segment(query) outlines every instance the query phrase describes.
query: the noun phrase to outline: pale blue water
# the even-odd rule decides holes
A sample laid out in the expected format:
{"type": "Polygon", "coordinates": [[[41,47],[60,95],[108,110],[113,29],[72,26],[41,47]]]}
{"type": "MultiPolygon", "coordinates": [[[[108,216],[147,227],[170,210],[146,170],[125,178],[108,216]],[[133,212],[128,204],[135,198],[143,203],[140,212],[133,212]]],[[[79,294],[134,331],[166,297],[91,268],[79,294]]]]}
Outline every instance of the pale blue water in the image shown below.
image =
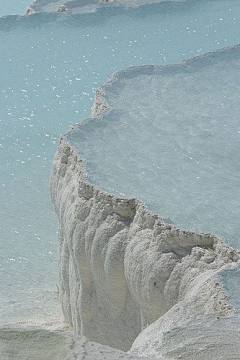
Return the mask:
{"type": "Polygon", "coordinates": [[[238,314],[238,318],[239,318],[240,312],[240,300],[239,296],[240,292],[240,267],[236,270],[224,271],[219,275],[219,279],[224,286],[226,290],[229,303],[233,306],[238,314]]]}
{"type": "Polygon", "coordinates": [[[240,126],[239,122],[240,106],[240,45],[195,58],[180,65],[161,67],[149,67],[136,68],[118,73],[115,81],[104,88],[106,100],[111,110],[95,121],[86,121],[67,134],[67,138],[79,152],[81,157],[85,160],[84,164],[89,181],[105,191],[121,197],[140,198],[153,213],[161,215],[176,226],[194,231],[218,235],[234,247],[240,247],[239,237],[240,229],[239,217],[240,211],[240,188],[239,184],[240,170],[239,162],[240,144],[240,126]]]}
{"type": "Polygon", "coordinates": [[[18,15],[16,14],[23,15],[24,15],[27,8],[31,1],[27,0],[1,0],[0,5],[0,16],[13,15],[18,15]]]}
{"type": "Polygon", "coordinates": [[[0,18],[0,142],[1,159],[0,168],[0,187],[1,191],[0,216],[1,222],[0,289],[1,323],[18,321],[26,317],[27,302],[31,299],[32,312],[30,317],[38,316],[38,312],[34,310],[36,296],[45,291],[55,292],[57,280],[57,222],[49,197],[49,178],[52,158],[57,146],[59,136],[67,131],[71,125],[89,116],[96,88],[102,85],[113,72],[135,65],[177,63],[184,59],[227,46],[239,43],[240,25],[240,9],[238,0],[213,0],[211,1],[190,1],[186,3],[153,5],[135,9],[107,8],[93,14],[72,15],[37,14],[29,17],[19,16],[9,16],[0,18]]]}

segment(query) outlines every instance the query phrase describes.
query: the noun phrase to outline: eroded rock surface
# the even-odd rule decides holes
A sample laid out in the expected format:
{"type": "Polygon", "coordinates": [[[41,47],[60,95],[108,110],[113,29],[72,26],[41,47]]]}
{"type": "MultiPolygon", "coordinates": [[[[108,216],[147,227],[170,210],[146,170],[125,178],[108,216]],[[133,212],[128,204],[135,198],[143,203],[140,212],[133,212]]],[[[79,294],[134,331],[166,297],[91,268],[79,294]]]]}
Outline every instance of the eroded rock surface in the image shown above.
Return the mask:
{"type": "MultiPolygon", "coordinates": [[[[203,101],[203,91],[207,102],[210,95],[212,103],[213,119],[219,119],[218,97],[213,97],[215,89],[219,88],[219,73],[225,74],[226,92],[236,96],[234,78],[239,65],[238,46],[186,61],[180,65],[157,68],[150,66],[129,69],[116,74],[97,92],[91,118],[73,128],[61,139],[54,159],[51,180],[51,195],[59,220],[59,233],[60,251],[59,262],[60,284],[60,297],[65,318],[73,327],[75,332],[96,342],[126,351],[138,356],[164,356],[171,359],[219,359],[230,354],[232,359],[238,359],[239,316],[228,302],[218,275],[224,270],[234,269],[239,266],[240,256],[238,251],[223,243],[218,237],[208,234],[185,231],[163,222],[160,217],[150,212],[141,201],[135,198],[128,199],[125,191],[122,198],[111,195],[99,189],[93,181],[87,180],[86,168],[91,170],[96,168],[104,155],[118,150],[116,161],[123,155],[122,147],[129,146],[127,154],[136,153],[135,138],[148,145],[153,141],[152,135],[144,141],[134,133],[126,142],[126,134],[131,126],[136,129],[142,116],[146,120],[145,135],[149,127],[147,103],[153,107],[153,119],[160,122],[169,109],[159,112],[158,106],[165,102],[169,107],[177,93],[180,105],[189,98],[189,85],[193,90],[197,80],[204,83],[188,114],[191,123],[200,100],[203,101]],[[139,87],[144,88],[144,101],[140,104],[135,92],[139,87]],[[123,133],[119,134],[112,124],[118,123],[118,119],[123,120],[123,133]],[[83,161],[91,161],[88,157],[95,157],[90,166],[83,166],[83,161]],[[168,96],[160,102],[159,95],[166,92],[168,96]],[[112,141],[107,149],[104,145],[110,137],[112,141]],[[210,91],[207,83],[212,79],[210,91]],[[134,126],[131,120],[138,119],[134,126]],[[177,83],[168,88],[172,81],[177,83]]],[[[113,171],[114,161],[110,162],[109,171],[117,174],[114,188],[121,182],[129,184],[128,176],[132,169],[125,170],[127,155],[124,161],[113,171]],[[123,171],[126,177],[120,178],[123,171]]],[[[174,106],[174,115],[179,116],[180,107],[174,106]]],[[[162,153],[156,148],[149,158],[162,153]]],[[[237,108],[233,107],[233,117],[236,121],[237,108]]],[[[186,106],[182,106],[182,117],[186,115],[186,106]]],[[[217,218],[221,222],[223,212],[219,211],[217,218]]],[[[138,156],[132,159],[132,164],[143,157],[138,156]]],[[[224,218],[224,224],[230,224],[230,219],[224,218]]],[[[199,115],[204,105],[200,101],[199,115]]],[[[182,126],[182,122],[174,136],[176,137],[182,126]]],[[[106,165],[106,156],[100,169],[106,165]]],[[[149,185],[145,181],[143,191],[149,185]]],[[[161,135],[161,128],[155,132],[161,135]]],[[[141,154],[146,153],[146,146],[141,154]]]]}
{"type": "Polygon", "coordinates": [[[225,295],[215,276],[222,269],[234,267],[239,260],[239,254],[212,235],[183,231],[161,222],[158,217],[148,212],[142,203],[136,199],[121,199],[106,194],[84,181],[85,176],[79,155],[62,137],[53,164],[51,183],[51,194],[59,219],[59,230],[60,252],[59,262],[60,280],[60,295],[65,319],[73,326],[76,333],[83,335],[94,341],[124,350],[128,350],[135,339],[142,330],[162,316],[165,320],[162,330],[167,331],[177,325],[181,325],[208,314],[228,315],[233,311],[226,303],[225,295]]]}

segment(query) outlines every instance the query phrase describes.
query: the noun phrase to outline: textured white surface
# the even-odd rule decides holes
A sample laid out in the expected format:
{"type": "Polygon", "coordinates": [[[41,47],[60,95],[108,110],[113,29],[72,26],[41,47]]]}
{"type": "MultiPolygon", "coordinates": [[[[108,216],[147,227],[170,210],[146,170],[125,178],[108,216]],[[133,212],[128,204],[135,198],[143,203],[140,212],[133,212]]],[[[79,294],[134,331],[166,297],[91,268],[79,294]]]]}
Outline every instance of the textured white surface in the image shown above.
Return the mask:
{"type": "MultiPolygon", "coordinates": [[[[130,360],[147,359],[145,358],[129,354],[100,344],[94,343],[83,337],[75,336],[69,333],[54,332],[35,329],[29,330],[19,330],[14,329],[10,330],[0,330],[0,348],[1,360],[11,360],[15,359],[24,360],[99,360],[107,359],[109,360],[126,359],[130,360]]],[[[163,357],[148,357],[148,359],[163,360],[163,357]]]]}
{"type": "MultiPolygon", "coordinates": [[[[239,259],[240,255],[213,236],[182,231],[159,222],[158,218],[147,211],[139,200],[120,199],[104,193],[85,182],[79,156],[62,138],[57,153],[54,158],[51,185],[52,198],[59,218],[60,227],[59,231],[60,249],[59,267],[60,273],[60,295],[65,319],[72,324],[76,332],[94,341],[124,350],[129,349],[133,341],[141,331],[164,314],[164,327],[160,328],[165,331],[209,313],[228,314],[232,309],[225,303],[225,295],[214,276],[220,269],[233,267],[239,259]]],[[[161,337],[159,332],[159,342],[161,337]]]]}
{"type": "MultiPolygon", "coordinates": [[[[217,317],[205,316],[186,325],[183,320],[182,326],[177,326],[169,331],[163,331],[164,327],[164,318],[158,320],[141,333],[134,343],[131,349],[131,353],[146,355],[150,357],[160,353],[168,359],[202,360],[203,359],[221,360],[230,359],[239,360],[240,348],[239,337],[240,339],[239,318],[229,317],[225,318],[217,317]]],[[[170,311],[169,316],[174,316],[174,311],[170,311]]]]}
{"type": "MultiPolygon", "coordinates": [[[[84,140],[87,155],[93,150],[88,141],[91,136],[97,141],[101,133],[107,133],[110,122],[117,122],[121,110],[117,108],[118,100],[123,107],[127,95],[134,104],[139,102],[125,87],[128,80],[136,90],[138,80],[143,76],[153,82],[153,90],[158,89],[156,77],[152,78],[152,73],[156,75],[158,70],[152,66],[128,71],[117,74],[102,90],[98,91],[92,113],[93,118],[75,127],[66,135],[62,137],[54,159],[51,180],[51,195],[59,220],[60,255],[59,259],[60,279],[60,295],[65,318],[74,328],[75,332],[87,337],[91,340],[126,351],[131,347],[130,352],[140,356],[164,356],[172,358],[197,359],[196,354],[206,359],[219,359],[221,354],[226,357],[230,350],[229,345],[225,346],[225,338],[231,346],[231,358],[236,359],[238,355],[239,317],[233,317],[234,309],[227,303],[226,296],[217,276],[222,270],[233,269],[239,264],[239,253],[212,235],[181,230],[161,222],[160,218],[149,211],[139,199],[123,199],[106,193],[87,181],[86,166],[83,167],[83,156],[81,152],[84,140]],[[111,82],[115,82],[115,93],[111,92],[111,82]],[[108,97],[104,94],[110,89],[108,97]],[[102,113],[107,107],[108,111],[102,113]]],[[[200,64],[197,68],[203,78],[205,68],[209,69],[219,55],[221,59],[220,68],[225,64],[231,50],[221,52],[200,58],[200,64]]],[[[177,67],[167,67],[166,72],[175,80],[179,69],[196,76],[195,60],[191,61],[177,67]]],[[[121,146],[126,146],[124,135],[121,146]]],[[[84,157],[84,161],[90,161],[91,157],[84,157]]],[[[238,48],[233,49],[234,59],[238,48]]],[[[165,72],[165,68],[160,68],[160,72],[165,72]]],[[[147,98],[149,107],[152,102],[147,98]]],[[[125,181],[119,176],[119,182],[125,181]]],[[[233,69],[237,66],[234,62],[233,69]]]]}

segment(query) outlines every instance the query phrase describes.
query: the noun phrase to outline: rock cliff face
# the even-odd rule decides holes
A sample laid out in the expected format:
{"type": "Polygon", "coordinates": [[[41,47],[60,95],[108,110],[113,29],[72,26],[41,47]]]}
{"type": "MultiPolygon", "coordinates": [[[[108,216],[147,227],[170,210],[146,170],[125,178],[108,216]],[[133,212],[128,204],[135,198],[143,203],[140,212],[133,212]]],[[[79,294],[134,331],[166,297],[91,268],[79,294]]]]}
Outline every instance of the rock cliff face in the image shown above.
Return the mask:
{"type": "MultiPolygon", "coordinates": [[[[129,350],[137,356],[166,356],[171,358],[202,359],[219,359],[222,353],[226,359],[231,352],[231,358],[238,358],[239,350],[237,338],[239,329],[239,316],[229,317],[235,311],[226,301],[226,297],[217,275],[223,270],[235,268],[240,262],[240,254],[213,235],[184,231],[162,222],[159,216],[152,214],[139,199],[123,199],[108,194],[88,182],[81,154],[81,145],[84,141],[89,151],[89,132],[96,134],[94,141],[98,140],[101,123],[110,114],[110,119],[107,124],[117,120],[122,107],[129,109],[131,101],[135,104],[132,110],[139,107],[138,98],[129,91],[121,92],[126,79],[135,76],[134,90],[140,84],[138,75],[150,76],[153,92],[157,92],[155,67],[131,68],[114,76],[102,89],[97,91],[91,119],[75,127],[66,135],[61,138],[53,163],[51,182],[51,195],[59,220],[59,249],[60,297],[65,318],[73,327],[75,332],[99,343],[123,350],[129,350]],[[116,86],[111,100],[111,85],[114,81],[116,86]],[[126,106],[125,97],[130,97],[126,106]]],[[[200,58],[200,64],[207,68],[216,55],[212,54],[200,58]]],[[[226,68],[222,64],[228,64],[230,50],[219,52],[224,61],[219,65],[219,69],[226,68]]],[[[195,60],[185,62],[184,72],[195,73],[191,67],[195,60]]],[[[174,80],[179,67],[171,67],[159,69],[162,73],[174,70],[174,80]]],[[[147,100],[147,93],[150,88],[147,83],[145,101],[154,106],[152,96],[147,100]]],[[[161,85],[167,91],[162,78],[161,85]]],[[[200,78],[202,78],[202,70],[200,66],[200,78]]],[[[112,136],[113,132],[109,131],[108,136],[112,136]]],[[[234,55],[238,47],[232,50],[234,55]]]]}
{"type": "MultiPolygon", "coordinates": [[[[51,180],[51,195],[59,220],[59,237],[60,249],[59,253],[60,297],[65,318],[74,328],[75,332],[97,342],[124,350],[128,350],[135,339],[142,330],[159,318],[163,317],[162,331],[168,331],[177,325],[181,325],[208,314],[231,314],[232,308],[226,305],[224,292],[217,281],[216,274],[222,269],[234,267],[239,260],[239,254],[225,245],[217,238],[211,235],[183,231],[162,223],[158,217],[150,213],[139,199],[121,199],[104,193],[86,181],[80,156],[66,138],[62,137],[54,159],[51,180]]],[[[161,331],[159,331],[158,342],[161,337],[161,331]]]]}

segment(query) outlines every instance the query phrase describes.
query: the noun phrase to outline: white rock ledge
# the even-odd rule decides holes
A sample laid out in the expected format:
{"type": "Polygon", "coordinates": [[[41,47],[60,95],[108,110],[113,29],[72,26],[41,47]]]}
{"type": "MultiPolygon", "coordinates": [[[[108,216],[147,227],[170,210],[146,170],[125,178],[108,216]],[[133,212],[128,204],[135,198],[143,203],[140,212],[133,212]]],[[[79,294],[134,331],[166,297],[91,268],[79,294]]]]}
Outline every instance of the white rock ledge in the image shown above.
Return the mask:
{"type": "MultiPolygon", "coordinates": [[[[240,253],[228,246],[215,236],[187,231],[162,223],[160,217],[151,213],[139,199],[123,199],[107,194],[88,182],[79,148],[81,132],[79,128],[84,127],[86,123],[71,130],[69,134],[62,136],[54,158],[51,179],[51,195],[59,220],[59,239],[60,247],[59,256],[60,296],[64,316],[67,322],[73,326],[75,332],[93,341],[132,353],[137,356],[165,356],[171,359],[220,359],[223,353],[224,359],[230,354],[232,359],[238,359],[240,345],[236,340],[239,335],[239,319],[234,315],[234,309],[226,302],[226,295],[218,279],[218,274],[225,269],[233,269],[240,264],[240,253]]],[[[103,88],[97,91],[92,113],[91,126],[104,118],[103,112],[109,107],[103,88]]],[[[144,67],[146,72],[152,72],[152,68],[144,67]]],[[[113,77],[111,81],[116,81],[117,77],[113,77]]]]}
{"type": "Polygon", "coordinates": [[[140,332],[150,324],[163,316],[161,331],[158,333],[159,343],[163,332],[210,314],[229,315],[233,309],[225,302],[225,295],[215,276],[221,270],[235,267],[239,259],[239,253],[224,244],[217,238],[208,234],[199,234],[181,230],[161,223],[158,216],[149,213],[139,199],[122,199],[108,195],[86,182],[81,160],[77,152],[62,137],[54,159],[51,180],[51,194],[59,220],[59,235],[60,249],[59,253],[60,297],[65,319],[73,326],[76,333],[83,335],[93,341],[127,351],[140,332]]]}

